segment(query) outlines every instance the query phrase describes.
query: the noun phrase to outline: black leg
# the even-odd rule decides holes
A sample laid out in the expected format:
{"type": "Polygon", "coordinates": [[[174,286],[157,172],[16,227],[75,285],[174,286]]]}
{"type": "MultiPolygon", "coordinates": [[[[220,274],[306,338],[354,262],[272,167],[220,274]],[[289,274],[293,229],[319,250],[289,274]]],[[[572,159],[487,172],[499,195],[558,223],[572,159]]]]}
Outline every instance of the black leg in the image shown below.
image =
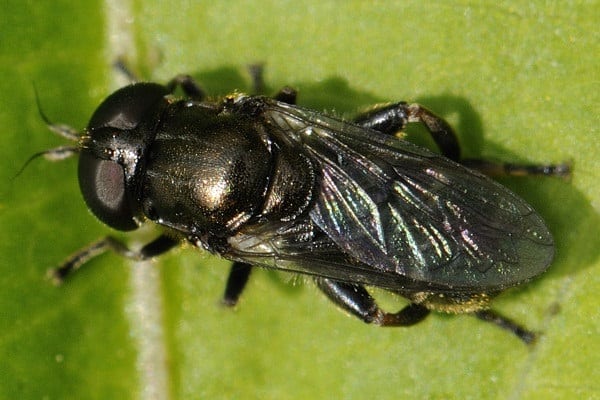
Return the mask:
{"type": "Polygon", "coordinates": [[[537,337],[535,333],[524,328],[518,324],[511,320],[491,310],[481,310],[474,313],[476,317],[484,321],[492,323],[497,326],[503,329],[510,331],[526,344],[530,344],[534,343],[537,337]]]}
{"type": "Polygon", "coordinates": [[[489,176],[556,176],[566,179],[570,177],[571,169],[570,163],[554,164],[518,164],[498,162],[478,159],[460,159],[460,149],[456,135],[446,121],[418,104],[409,104],[402,102],[393,104],[377,107],[362,114],[355,118],[355,122],[364,127],[371,128],[386,134],[393,135],[404,129],[408,123],[417,122],[424,124],[444,156],[461,163],[470,168],[475,169],[489,176]]]}
{"type": "Polygon", "coordinates": [[[250,75],[252,83],[252,95],[261,95],[265,93],[265,87],[266,87],[264,79],[264,65],[260,63],[252,64],[247,66],[248,71],[250,75]]]}
{"type": "MultiPolygon", "coordinates": [[[[167,83],[166,87],[170,93],[174,93],[178,86],[181,88],[185,94],[194,100],[199,101],[205,98],[205,93],[194,79],[190,75],[181,74],[176,76],[167,83]]],[[[127,77],[132,82],[138,82],[139,78],[131,71],[123,59],[120,58],[115,61],[114,66],[117,70],[127,77]]]]}
{"type": "MultiPolygon", "coordinates": [[[[431,312],[425,307],[418,304],[410,304],[396,313],[388,313],[380,309],[373,298],[362,285],[346,283],[324,278],[315,278],[316,285],[336,304],[344,310],[368,323],[373,323],[383,327],[411,326],[421,321],[431,312]]],[[[505,317],[491,310],[482,310],[472,313],[478,318],[484,321],[489,322],[503,329],[510,331],[526,344],[532,344],[536,339],[536,334],[505,317]]]]}
{"type": "Polygon", "coordinates": [[[232,307],[236,305],[248,281],[252,268],[250,264],[239,262],[234,262],[231,268],[227,281],[225,290],[222,301],[224,305],[232,307]]]}
{"type": "Polygon", "coordinates": [[[469,168],[477,170],[489,176],[495,177],[502,176],[555,176],[565,179],[569,179],[571,172],[571,166],[569,163],[553,164],[520,164],[497,162],[479,159],[465,159],[460,162],[469,168]]]}
{"type": "Polygon", "coordinates": [[[383,327],[402,326],[408,326],[413,325],[421,321],[429,314],[429,310],[423,306],[415,304],[411,304],[396,313],[387,313],[380,309],[373,298],[362,285],[346,283],[324,278],[315,278],[315,281],[318,286],[333,302],[343,309],[367,323],[373,323],[383,327]]]}
{"type": "MultiPolygon", "coordinates": [[[[265,93],[264,68],[264,64],[256,63],[248,66],[248,70],[252,80],[252,95],[261,95],[265,93]]],[[[297,91],[289,86],[285,86],[276,93],[273,97],[275,100],[294,105],[295,103],[296,105],[297,91]]]]}
{"type": "Polygon", "coordinates": [[[286,86],[281,89],[277,93],[273,98],[278,101],[293,105],[297,104],[296,103],[297,95],[297,91],[289,86],[286,86]]]}
{"type": "Polygon", "coordinates": [[[108,236],[89,245],[79,251],[66,260],[60,267],[50,270],[49,275],[56,284],[60,284],[74,271],[80,268],[83,264],[107,251],[112,251],[122,256],[133,260],[140,261],[148,259],[157,256],[166,252],[180,242],[166,235],[162,235],[144,246],[138,251],[131,250],[124,244],[115,238],[108,236]]]}
{"type": "Polygon", "coordinates": [[[205,93],[195,79],[188,75],[181,74],[176,76],[167,83],[166,87],[169,92],[172,93],[179,87],[183,90],[184,93],[192,99],[197,101],[201,101],[206,97],[205,93]]]}
{"type": "Polygon", "coordinates": [[[427,128],[443,155],[457,162],[460,158],[460,149],[456,135],[451,127],[445,120],[418,104],[408,104],[404,102],[399,102],[392,104],[376,107],[356,117],[354,122],[364,127],[376,130],[386,134],[394,135],[405,128],[407,124],[416,122],[421,123],[427,128]]]}
{"type": "Polygon", "coordinates": [[[114,62],[113,66],[118,72],[122,74],[131,82],[137,82],[140,80],[139,79],[135,73],[131,70],[123,58],[119,58],[114,62]]]}

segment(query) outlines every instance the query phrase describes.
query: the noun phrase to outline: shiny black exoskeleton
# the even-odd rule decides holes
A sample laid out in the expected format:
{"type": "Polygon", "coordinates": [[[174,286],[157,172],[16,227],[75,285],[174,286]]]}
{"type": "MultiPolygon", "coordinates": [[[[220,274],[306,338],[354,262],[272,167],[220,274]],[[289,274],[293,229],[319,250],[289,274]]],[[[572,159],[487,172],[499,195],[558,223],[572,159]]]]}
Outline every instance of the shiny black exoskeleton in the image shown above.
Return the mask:
{"type": "MultiPolygon", "coordinates": [[[[340,307],[365,321],[385,326],[407,326],[420,321],[432,310],[473,313],[510,330],[529,343],[535,335],[486,308],[491,297],[507,288],[527,281],[543,272],[553,259],[553,240],[542,219],[522,199],[472,168],[494,172],[558,175],[568,174],[567,166],[520,166],[461,159],[455,133],[445,121],[419,105],[402,102],[375,107],[351,123],[294,105],[296,92],[286,87],[273,98],[233,94],[218,101],[206,101],[200,88],[188,76],[179,76],[167,85],[140,83],[127,86],[110,95],[97,109],[83,133],[54,124],[50,128],[79,143],[65,152],[79,152],[79,182],[86,204],[99,219],[116,230],[130,231],[150,220],[164,229],[163,234],[136,253],[109,236],[80,251],[54,272],[57,280],[108,248],[137,260],[159,255],[184,240],[234,261],[224,296],[225,304],[236,304],[254,265],[312,275],[319,288],[340,307]],[[424,123],[445,156],[400,140],[393,135],[412,122],[424,123]],[[381,287],[408,298],[412,303],[397,313],[382,312],[364,286],[381,287]],[[171,95],[179,85],[187,95],[183,100],[171,95]]],[[[45,152],[49,157],[64,158],[65,148],[45,152]]]]}
{"type": "Polygon", "coordinates": [[[293,152],[287,147],[274,141],[267,125],[257,118],[267,104],[265,99],[257,98],[230,97],[221,104],[207,103],[191,100],[176,101],[169,98],[166,87],[151,83],[141,83],[123,88],[111,95],[95,113],[81,142],[79,180],[86,203],[98,218],[111,227],[121,230],[135,229],[147,219],[171,229],[173,233],[214,252],[224,252],[227,247],[227,240],[244,225],[294,219],[306,211],[316,189],[314,167],[306,156],[293,152]],[[122,101],[137,104],[136,108],[123,112],[122,101]]]}

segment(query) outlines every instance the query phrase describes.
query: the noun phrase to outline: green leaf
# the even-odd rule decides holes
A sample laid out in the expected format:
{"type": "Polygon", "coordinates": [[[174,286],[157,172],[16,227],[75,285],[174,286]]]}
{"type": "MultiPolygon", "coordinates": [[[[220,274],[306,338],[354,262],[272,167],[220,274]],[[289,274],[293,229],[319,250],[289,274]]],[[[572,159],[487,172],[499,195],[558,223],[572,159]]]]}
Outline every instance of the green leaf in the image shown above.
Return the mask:
{"type": "MultiPolygon", "coordinates": [[[[525,4],[515,1],[477,3],[447,2],[247,2],[66,2],[7,2],[0,17],[1,126],[0,219],[0,399],[67,398],[210,398],[279,399],[334,398],[528,399],[599,398],[600,388],[594,373],[600,363],[598,300],[599,283],[600,163],[597,2],[546,2],[538,0],[525,4]],[[531,350],[506,333],[468,316],[434,315],[411,329],[377,329],[338,312],[311,284],[292,284],[285,275],[263,271],[255,272],[240,305],[232,311],[218,305],[229,264],[187,246],[146,265],[132,265],[115,255],[104,255],[86,265],[61,287],[53,287],[45,278],[45,271],[95,239],[110,232],[87,211],[78,191],[75,159],[53,164],[37,158],[15,179],[21,165],[35,152],[65,144],[47,131],[36,109],[35,84],[43,111],[52,120],[83,128],[96,105],[124,80],[111,65],[120,55],[145,78],[164,82],[179,72],[192,73],[211,94],[250,89],[245,65],[264,62],[270,90],[289,84],[300,89],[299,104],[347,115],[373,103],[396,100],[418,101],[448,118],[457,127],[466,155],[533,162],[574,160],[574,179],[506,179],[502,181],[529,201],[546,219],[558,243],[556,261],[548,272],[531,284],[499,296],[493,307],[544,334],[531,350]]],[[[387,309],[394,310],[406,303],[377,291],[387,309]]],[[[152,232],[122,236],[135,246],[153,237],[152,232]]]]}

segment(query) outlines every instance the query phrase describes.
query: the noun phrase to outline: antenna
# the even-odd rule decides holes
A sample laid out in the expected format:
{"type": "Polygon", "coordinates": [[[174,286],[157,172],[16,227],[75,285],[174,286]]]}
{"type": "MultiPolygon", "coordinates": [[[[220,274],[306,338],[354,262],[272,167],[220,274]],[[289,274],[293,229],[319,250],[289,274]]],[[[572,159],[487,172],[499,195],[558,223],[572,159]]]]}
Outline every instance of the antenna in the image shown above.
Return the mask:
{"type": "MultiPolygon", "coordinates": [[[[60,161],[70,157],[79,152],[79,146],[62,146],[36,153],[29,157],[13,178],[17,178],[26,168],[30,163],[41,156],[50,161],[60,161]]],[[[60,136],[68,140],[78,142],[82,136],[80,132],[73,128],[67,125],[54,123],[49,119],[43,111],[41,105],[38,91],[34,83],[34,90],[36,103],[39,115],[51,131],[60,136]]]]}

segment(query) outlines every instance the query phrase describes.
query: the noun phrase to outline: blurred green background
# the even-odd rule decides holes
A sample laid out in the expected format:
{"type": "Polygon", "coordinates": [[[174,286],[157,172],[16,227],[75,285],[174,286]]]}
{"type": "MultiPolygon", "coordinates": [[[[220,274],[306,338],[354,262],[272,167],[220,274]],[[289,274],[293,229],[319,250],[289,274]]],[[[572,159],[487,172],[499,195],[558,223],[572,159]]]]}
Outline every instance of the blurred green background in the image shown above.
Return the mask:
{"type": "MultiPolygon", "coordinates": [[[[219,2],[67,1],[41,2],[8,0],[0,16],[0,236],[0,399],[79,399],[134,398],[277,399],[364,398],[393,399],[549,399],[600,398],[600,385],[594,373],[600,365],[598,300],[600,267],[600,163],[597,1],[420,2],[240,1],[219,2]],[[45,280],[45,271],[79,248],[110,231],[87,211],[77,188],[75,159],[52,164],[40,158],[14,179],[28,156],[65,143],[47,131],[35,105],[34,84],[48,118],[82,129],[100,101],[125,81],[110,64],[122,56],[144,78],[164,82],[179,72],[191,73],[213,94],[250,89],[246,64],[264,62],[270,91],[289,84],[300,90],[299,104],[348,116],[373,102],[399,100],[418,101],[448,118],[457,128],[466,155],[535,162],[574,161],[575,174],[569,183],[554,179],[505,179],[501,181],[527,199],[544,216],[555,236],[558,257],[548,273],[528,286],[503,294],[494,307],[544,335],[530,350],[508,334],[467,316],[434,315],[411,329],[377,329],[342,314],[311,285],[276,273],[256,271],[239,307],[232,311],[218,306],[229,264],[187,246],[148,265],[134,266],[114,255],[100,256],[59,289],[45,280]]],[[[380,292],[381,302],[391,311],[404,305],[404,301],[380,292]]],[[[150,231],[127,237],[133,246],[153,236],[150,231]]]]}

